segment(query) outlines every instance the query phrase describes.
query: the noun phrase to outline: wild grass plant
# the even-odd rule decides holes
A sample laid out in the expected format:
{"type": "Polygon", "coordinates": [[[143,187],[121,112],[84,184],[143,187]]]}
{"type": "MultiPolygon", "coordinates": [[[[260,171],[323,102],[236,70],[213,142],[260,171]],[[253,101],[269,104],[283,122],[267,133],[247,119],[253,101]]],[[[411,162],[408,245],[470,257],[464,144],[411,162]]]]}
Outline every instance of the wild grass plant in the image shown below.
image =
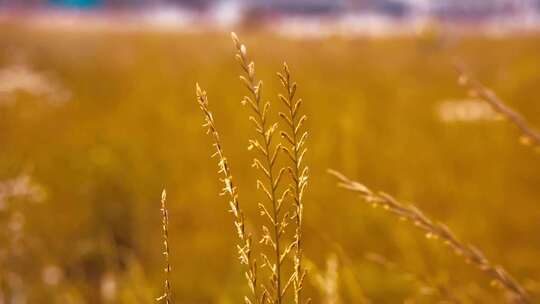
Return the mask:
{"type": "Polygon", "coordinates": [[[268,248],[259,252],[262,261],[259,266],[256,259],[252,257],[253,245],[251,235],[245,233],[245,217],[239,206],[237,190],[233,183],[227,160],[223,153],[218,131],[215,126],[213,115],[208,108],[208,99],[205,92],[197,85],[196,91],[198,103],[205,116],[205,125],[208,129],[208,133],[212,135],[216,152],[213,156],[218,158],[219,173],[223,174],[224,192],[230,199],[230,208],[236,219],[235,225],[242,244],[238,246],[241,264],[247,265],[246,277],[253,298],[245,297],[245,303],[265,303],[280,304],[286,302],[288,290],[291,290],[294,303],[309,303],[309,299],[303,301],[301,293],[306,273],[302,265],[302,236],[303,200],[308,178],[308,170],[304,160],[307,134],[303,129],[303,124],[307,117],[301,114],[300,107],[303,101],[296,98],[296,83],[292,81],[288,65],[284,64],[282,73],[278,73],[278,77],[286,93],[278,95],[287,111],[278,113],[287,127],[280,131],[278,122],[273,119],[270,113],[271,103],[262,99],[263,81],[256,79],[255,63],[248,58],[246,46],[242,44],[236,34],[232,32],[231,36],[236,50],[236,58],[243,72],[240,78],[250,94],[243,97],[241,103],[249,108],[251,114],[248,119],[253,125],[256,136],[250,139],[248,149],[256,153],[251,166],[258,171],[261,177],[256,180],[256,188],[263,193],[267,203],[258,203],[261,216],[267,220],[268,225],[261,225],[262,235],[259,243],[268,248]],[[267,281],[258,284],[257,274],[259,267],[267,270],[267,281]],[[284,265],[292,257],[293,262],[292,273],[286,274],[284,265]],[[293,240],[287,240],[287,227],[292,224],[294,228],[293,240]],[[278,158],[282,155],[286,155],[289,164],[282,166],[278,158]],[[285,185],[287,174],[289,178],[289,184],[285,185]]]}
{"type": "Polygon", "coordinates": [[[164,189],[161,196],[161,203],[162,225],[163,249],[163,254],[165,263],[164,268],[164,273],[165,277],[164,284],[164,291],[162,295],[156,299],[158,302],[162,302],[166,304],[173,304],[173,298],[171,288],[170,276],[171,272],[170,258],[169,239],[169,232],[168,228],[169,224],[169,217],[167,208],[166,203],[167,197],[166,190],[164,189]]]}
{"type": "Polygon", "coordinates": [[[489,104],[494,111],[500,115],[500,117],[512,124],[521,132],[520,141],[523,145],[530,146],[537,151],[540,151],[540,132],[533,128],[527,120],[519,113],[510,107],[501,100],[494,91],[488,88],[480,82],[471,76],[462,68],[458,68],[460,72],[459,84],[468,89],[469,93],[472,97],[479,98],[489,104]]]}
{"type": "Polygon", "coordinates": [[[396,216],[401,220],[410,222],[425,233],[426,238],[442,241],[447,246],[457,255],[463,257],[466,263],[475,266],[479,269],[487,274],[492,280],[492,285],[502,287],[510,296],[512,302],[521,303],[530,303],[530,299],[527,292],[502,266],[492,264],[479,249],[474,246],[460,241],[454,234],[445,224],[431,220],[421,211],[413,205],[406,205],[400,202],[390,195],[384,192],[374,192],[364,185],[351,179],[333,169],[327,172],[338,179],[338,186],[353,192],[359,194],[364,201],[374,207],[380,206],[385,210],[396,216]]]}
{"type": "Polygon", "coordinates": [[[247,267],[245,274],[251,294],[251,296],[245,298],[245,303],[264,303],[267,294],[259,295],[257,283],[257,276],[258,268],[256,259],[252,255],[252,235],[246,231],[245,218],[244,213],[240,206],[237,189],[234,183],[227,159],[223,151],[219,134],[215,126],[214,118],[208,107],[208,99],[206,94],[197,83],[196,91],[198,103],[205,116],[205,123],[203,126],[207,128],[207,133],[212,136],[215,152],[212,156],[218,159],[218,173],[222,174],[221,182],[225,185],[220,195],[227,195],[229,200],[229,211],[233,214],[235,219],[234,223],[240,243],[237,246],[240,262],[247,267]]]}

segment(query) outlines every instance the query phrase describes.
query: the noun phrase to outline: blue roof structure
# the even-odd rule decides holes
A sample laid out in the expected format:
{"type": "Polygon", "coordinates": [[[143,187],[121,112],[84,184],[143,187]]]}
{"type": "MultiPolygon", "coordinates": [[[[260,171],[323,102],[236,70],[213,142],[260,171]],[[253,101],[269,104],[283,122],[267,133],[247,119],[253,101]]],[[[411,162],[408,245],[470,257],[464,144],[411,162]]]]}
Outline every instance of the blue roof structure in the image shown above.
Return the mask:
{"type": "Polygon", "coordinates": [[[101,0],[48,0],[48,4],[52,5],[53,6],[69,8],[82,9],[88,9],[95,8],[99,7],[103,5],[103,1],[101,0]]]}

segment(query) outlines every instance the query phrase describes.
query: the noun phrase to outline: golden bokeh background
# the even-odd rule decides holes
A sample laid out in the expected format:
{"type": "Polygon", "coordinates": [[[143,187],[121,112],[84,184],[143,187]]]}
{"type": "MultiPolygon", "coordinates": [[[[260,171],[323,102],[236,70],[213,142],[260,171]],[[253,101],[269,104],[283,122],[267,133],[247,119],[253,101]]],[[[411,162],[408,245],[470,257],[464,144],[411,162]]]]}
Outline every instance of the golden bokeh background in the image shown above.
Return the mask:
{"type": "MultiPolygon", "coordinates": [[[[76,32],[57,30],[24,29],[7,23],[0,28],[0,69],[13,69],[48,79],[48,88],[37,92],[25,90],[0,94],[0,176],[3,181],[26,176],[39,191],[38,200],[27,196],[5,199],[0,217],[0,288],[4,297],[17,295],[29,303],[152,303],[161,293],[163,277],[159,200],[163,186],[168,190],[173,291],[178,303],[239,303],[247,289],[235,252],[236,238],[225,198],[219,196],[216,161],[210,158],[211,144],[202,127],[203,119],[195,100],[195,82],[199,82],[207,91],[251,228],[258,234],[263,221],[255,209],[260,196],[255,187],[256,172],[250,166],[253,153],[247,150],[247,139],[254,134],[240,101],[244,93],[228,33],[76,32]]],[[[310,184],[305,203],[305,254],[311,269],[306,293],[317,303],[330,302],[319,284],[337,270],[338,303],[440,303],[451,298],[463,303],[504,303],[503,293],[490,286],[490,278],[465,263],[437,241],[427,240],[420,231],[379,209],[371,208],[354,195],[336,187],[334,179],[324,172],[331,167],[370,186],[415,204],[432,217],[448,224],[462,240],[480,247],[492,262],[502,265],[533,293],[540,291],[540,239],[538,232],[540,221],[540,155],[519,143],[519,133],[507,122],[485,119],[446,121],[437,112],[442,101],[468,99],[466,91],[457,84],[457,74],[451,64],[457,59],[535,125],[540,126],[539,86],[540,79],[539,39],[535,35],[498,38],[474,36],[440,37],[435,33],[406,38],[338,38],[295,40],[260,31],[238,31],[256,64],[258,74],[265,83],[264,99],[276,101],[280,86],[275,74],[286,59],[296,80],[308,115],[310,184]],[[372,262],[374,255],[387,260],[387,266],[372,262]]]]}

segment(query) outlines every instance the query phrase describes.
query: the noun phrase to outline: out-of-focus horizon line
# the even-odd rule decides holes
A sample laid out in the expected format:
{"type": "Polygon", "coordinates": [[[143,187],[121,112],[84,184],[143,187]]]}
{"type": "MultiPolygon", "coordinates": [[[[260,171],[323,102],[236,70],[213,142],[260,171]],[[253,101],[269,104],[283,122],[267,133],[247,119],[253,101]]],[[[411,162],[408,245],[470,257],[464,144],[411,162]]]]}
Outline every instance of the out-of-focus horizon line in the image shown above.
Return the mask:
{"type": "Polygon", "coordinates": [[[540,31],[540,0],[443,0],[439,1],[415,0],[264,0],[245,1],[237,0],[167,0],[137,0],[131,1],[111,0],[0,0],[0,21],[13,21],[23,24],[42,28],[55,27],[72,30],[157,30],[180,31],[221,30],[244,26],[256,28],[267,28],[292,37],[324,37],[332,35],[354,36],[352,35],[376,36],[401,35],[416,34],[439,27],[464,34],[473,33],[500,35],[536,32],[540,31]]]}

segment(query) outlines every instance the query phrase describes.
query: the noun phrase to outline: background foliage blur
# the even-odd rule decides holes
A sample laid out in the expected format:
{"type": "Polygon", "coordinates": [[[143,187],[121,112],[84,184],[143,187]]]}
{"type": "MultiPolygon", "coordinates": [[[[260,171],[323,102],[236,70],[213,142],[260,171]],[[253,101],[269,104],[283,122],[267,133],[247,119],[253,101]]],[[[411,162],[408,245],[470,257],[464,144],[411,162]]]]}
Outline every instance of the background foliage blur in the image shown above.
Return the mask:
{"type": "MultiPolygon", "coordinates": [[[[252,228],[256,232],[262,221],[255,210],[258,198],[246,140],[252,134],[245,109],[239,104],[243,91],[228,35],[220,31],[199,33],[78,31],[26,28],[7,21],[0,30],[0,303],[151,303],[161,293],[162,269],[159,200],[162,187],[168,190],[174,292],[179,303],[238,303],[246,289],[236,256],[232,220],[224,199],[217,196],[220,188],[210,146],[194,96],[195,81],[206,87],[252,228]]],[[[537,91],[540,83],[537,35],[521,35],[492,38],[480,35],[442,37],[435,31],[418,35],[375,39],[363,37],[330,37],[322,39],[290,39],[264,31],[246,30],[240,32],[265,84],[266,99],[276,99],[279,86],[275,73],[286,59],[299,85],[299,95],[304,97],[310,132],[308,162],[312,172],[306,204],[304,243],[311,270],[308,291],[316,303],[433,303],[450,298],[465,303],[500,303],[505,299],[491,288],[487,279],[435,242],[426,240],[417,230],[361,203],[357,198],[336,188],[325,169],[336,168],[376,189],[382,189],[405,201],[415,202],[430,215],[448,224],[459,236],[481,248],[493,262],[502,264],[531,291],[539,292],[540,240],[538,236],[540,184],[540,161],[537,153],[519,144],[517,132],[507,124],[491,117],[455,83],[457,76],[451,64],[458,57],[473,73],[536,125],[540,125],[537,91]]]]}

